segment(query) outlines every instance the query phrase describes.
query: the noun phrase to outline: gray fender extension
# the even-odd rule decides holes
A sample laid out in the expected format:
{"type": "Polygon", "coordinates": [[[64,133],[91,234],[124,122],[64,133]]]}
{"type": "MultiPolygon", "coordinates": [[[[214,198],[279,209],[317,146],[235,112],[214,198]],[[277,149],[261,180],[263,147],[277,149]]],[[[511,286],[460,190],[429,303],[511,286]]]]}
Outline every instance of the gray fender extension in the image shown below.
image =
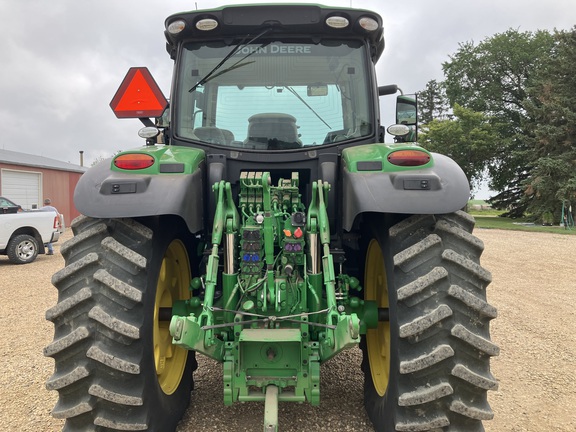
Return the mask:
{"type": "Polygon", "coordinates": [[[343,228],[348,231],[352,228],[356,217],[360,214],[365,212],[386,213],[421,214],[441,214],[454,212],[465,207],[470,197],[469,182],[461,168],[451,159],[443,155],[433,153],[434,166],[432,168],[385,173],[386,172],[351,172],[344,168],[342,177],[343,187],[343,228]]]}
{"type": "Polygon", "coordinates": [[[115,172],[110,170],[110,158],[91,168],[80,179],[74,193],[74,202],[76,207],[82,214],[94,218],[127,218],[166,215],[176,215],[182,217],[191,232],[195,233],[203,229],[203,174],[201,168],[190,174],[160,174],[156,175],[130,174],[115,172]]]}

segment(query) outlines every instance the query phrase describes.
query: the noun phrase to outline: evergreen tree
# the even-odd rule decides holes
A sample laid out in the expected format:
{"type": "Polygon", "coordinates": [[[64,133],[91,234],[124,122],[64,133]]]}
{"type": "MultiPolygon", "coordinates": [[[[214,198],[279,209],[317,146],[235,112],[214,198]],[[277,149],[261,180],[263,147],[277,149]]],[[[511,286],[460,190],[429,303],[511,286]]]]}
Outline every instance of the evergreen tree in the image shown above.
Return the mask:
{"type": "Polygon", "coordinates": [[[546,66],[540,69],[534,86],[528,89],[530,97],[527,106],[528,115],[534,118],[531,130],[532,141],[531,146],[537,158],[525,183],[527,208],[529,212],[540,217],[545,214],[554,214],[555,222],[559,222],[563,201],[567,206],[576,204],[576,30],[575,26],[571,31],[557,32],[554,37],[557,43],[546,66]]]}
{"type": "Polygon", "coordinates": [[[444,119],[450,111],[450,109],[446,95],[444,85],[435,80],[431,80],[426,84],[426,88],[418,93],[419,123],[425,125],[436,119],[444,119]]]}

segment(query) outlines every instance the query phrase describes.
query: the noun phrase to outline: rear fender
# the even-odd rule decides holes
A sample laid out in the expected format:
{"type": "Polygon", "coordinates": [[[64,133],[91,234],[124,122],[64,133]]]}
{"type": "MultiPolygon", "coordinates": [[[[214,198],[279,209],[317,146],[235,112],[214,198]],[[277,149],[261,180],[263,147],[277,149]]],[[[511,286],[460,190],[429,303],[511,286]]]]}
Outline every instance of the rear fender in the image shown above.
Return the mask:
{"type": "Polygon", "coordinates": [[[80,179],[74,193],[74,202],[77,209],[84,215],[96,218],[116,218],[173,215],[181,216],[193,234],[203,229],[203,189],[204,153],[196,149],[160,147],[162,148],[144,148],[136,152],[151,154],[155,157],[155,165],[145,170],[118,170],[112,163],[111,159],[105,160],[88,170],[80,179]]]}
{"type": "Polygon", "coordinates": [[[343,227],[347,232],[351,230],[358,215],[366,212],[412,214],[440,214],[453,212],[465,207],[470,197],[469,182],[461,168],[451,159],[441,154],[431,153],[431,162],[422,167],[413,167],[401,169],[391,167],[387,162],[386,155],[398,148],[375,144],[377,145],[362,146],[344,150],[342,179],[343,191],[343,227]]]}

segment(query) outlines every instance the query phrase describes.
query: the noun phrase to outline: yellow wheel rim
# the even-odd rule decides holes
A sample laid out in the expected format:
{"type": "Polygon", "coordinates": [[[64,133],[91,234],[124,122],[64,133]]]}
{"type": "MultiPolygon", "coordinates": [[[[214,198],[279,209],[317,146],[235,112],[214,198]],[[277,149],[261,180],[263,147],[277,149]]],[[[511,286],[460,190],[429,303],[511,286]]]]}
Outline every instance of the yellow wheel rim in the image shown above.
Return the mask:
{"type": "MultiPolygon", "coordinates": [[[[379,396],[384,396],[388,387],[390,372],[390,326],[389,322],[378,322],[378,328],[368,329],[366,335],[367,350],[373,384],[375,389],[379,396]]],[[[384,259],[380,244],[373,238],[368,246],[366,257],[365,276],[365,300],[375,301],[379,308],[389,308],[388,290],[386,272],[384,265],[384,259]]]]}
{"type": "Polygon", "coordinates": [[[153,336],[154,350],[154,359],[158,381],[164,393],[170,395],[176,391],[181,381],[186,364],[188,351],[172,344],[172,339],[169,332],[169,321],[159,321],[159,314],[160,308],[171,308],[174,301],[189,298],[189,286],[191,278],[188,254],[184,245],[180,240],[173,240],[166,251],[161,266],[158,279],[155,299],[153,336]]]}

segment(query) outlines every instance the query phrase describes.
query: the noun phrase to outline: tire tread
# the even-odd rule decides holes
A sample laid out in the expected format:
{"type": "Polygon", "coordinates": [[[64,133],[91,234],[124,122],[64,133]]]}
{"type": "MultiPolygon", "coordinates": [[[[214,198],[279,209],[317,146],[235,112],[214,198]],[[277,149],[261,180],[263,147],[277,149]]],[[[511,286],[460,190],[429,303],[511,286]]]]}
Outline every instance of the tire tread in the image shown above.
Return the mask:
{"type": "MultiPolygon", "coordinates": [[[[486,301],[486,288],[492,278],[491,273],[480,265],[480,257],[484,249],[484,243],[473,235],[474,219],[464,212],[459,211],[448,215],[416,215],[408,217],[390,228],[389,235],[391,254],[394,267],[393,281],[397,296],[398,356],[398,372],[391,371],[391,376],[396,377],[397,406],[378,407],[377,399],[365,400],[366,407],[377,431],[478,431],[483,430],[482,421],[491,419],[493,415],[487,400],[487,391],[498,389],[498,382],[490,372],[489,363],[491,357],[499,354],[499,348],[489,339],[489,322],[497,316],[497,310],[486,301]],[[394,416],[394,427],[390,428],[385,416],[394,416]]],[[[365,346],[364,367],[366,381],[371,380],[365,346]]]]}

